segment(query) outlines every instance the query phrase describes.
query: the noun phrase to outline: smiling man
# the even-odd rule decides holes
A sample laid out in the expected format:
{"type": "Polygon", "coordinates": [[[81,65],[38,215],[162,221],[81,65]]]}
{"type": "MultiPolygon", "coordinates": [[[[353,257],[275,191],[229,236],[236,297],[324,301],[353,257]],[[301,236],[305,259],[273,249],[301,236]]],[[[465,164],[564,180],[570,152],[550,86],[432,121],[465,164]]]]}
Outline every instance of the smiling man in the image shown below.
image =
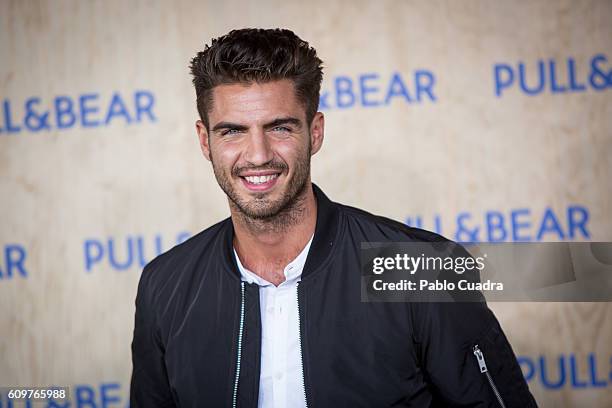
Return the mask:
{"type": "Polygon", "coordinates": [[[498,323],[484,302],[462,303],[361,303],[360,242],[442,242],[442,237],[330,201],[310,180],[310,158],[323,146],[324,114],[317,112],[322,75],[321,62],[315,50],[289,30],[242,29],[216,39],[192,60],[191,67],[200,118],[195,125],[203,154],[210,161],[218,183],[228,198],[231,216],[155,259],[143,271],[136,300],[131,397],[131,407],[325,407],[536,406],[511,348],[498,323]]]}
{"type": "Polygon", "coordinates": [[[265,280],[277,286],[285,280],[284,267],[301,252],[314,233],[316,218],[316,204],[310,181],[310,156],[318,151],[323,141],[323,114],[315,112],[308,117],[303,104],[296,96],[293,82],[288,79],[278,79],[262,83],[221,84],[213,88],[207,112],[202,113],[204,120],[198,121],[196,125],[203,153],[212,164],[216,178],[228,198],[236,235],[234,246],[243,265],[265,280]]]}

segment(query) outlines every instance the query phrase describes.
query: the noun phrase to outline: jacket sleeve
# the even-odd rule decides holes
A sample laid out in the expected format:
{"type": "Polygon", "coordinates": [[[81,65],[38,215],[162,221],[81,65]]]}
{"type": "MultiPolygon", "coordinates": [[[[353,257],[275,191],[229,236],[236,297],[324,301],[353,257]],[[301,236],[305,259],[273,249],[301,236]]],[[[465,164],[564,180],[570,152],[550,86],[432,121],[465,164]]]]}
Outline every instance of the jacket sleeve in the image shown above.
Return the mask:
{"type": "Polygon", "coordinates": [[[136,301],[135,324],[132,345],[132,358],[133,368],[130,389],[130,404],[131,408],[144,407],[175,407],[171,392],[164,360],[164,348],[160,337],[157,323],[151,279],[153,272],[149,263],[142,273],[138,287],[136,301]]]}
{"type": "Polygon", "coordinates": [[[538,407],[530,392],[514,353],[496,318],[484,302],[450,303],[423,303],[414,306],[419,310],[414,316],[417,334],[416,338],[422,366],[437,398],[447,406],[494,407],[519,408],[538,407]],[[475,346],[481,351],[491,382],[481,369],[474,351],[475,346]],[[503,406],[498,400],[503,400],[503,406]],[[499,395],[494,392],[495,387],[499,395]]]}

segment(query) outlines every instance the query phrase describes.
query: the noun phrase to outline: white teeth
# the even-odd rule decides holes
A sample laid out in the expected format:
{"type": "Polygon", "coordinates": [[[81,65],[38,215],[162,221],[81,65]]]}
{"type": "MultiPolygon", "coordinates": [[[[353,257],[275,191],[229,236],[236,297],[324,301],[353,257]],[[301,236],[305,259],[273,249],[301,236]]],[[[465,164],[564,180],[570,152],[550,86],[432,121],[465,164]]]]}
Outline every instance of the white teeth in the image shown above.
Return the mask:
{"type": "Polygon", "coordinates": [[[279,175],[277,174],[272,174],[274,175],[256,176],[246,176],[245,178],[249,183],[254,184],[261,184],[266,183],[274,179],[279,175]]]}

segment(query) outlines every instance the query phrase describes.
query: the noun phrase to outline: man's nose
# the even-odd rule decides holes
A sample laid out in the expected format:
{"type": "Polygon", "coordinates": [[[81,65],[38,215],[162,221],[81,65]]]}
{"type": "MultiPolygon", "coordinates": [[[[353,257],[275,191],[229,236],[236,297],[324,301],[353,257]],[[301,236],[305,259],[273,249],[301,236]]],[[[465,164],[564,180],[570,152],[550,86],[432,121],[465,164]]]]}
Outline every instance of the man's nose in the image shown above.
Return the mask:
{"type": "Polygon", "coordinates": [[[246,149],[244,153],[244,159],[251,164],[255,166],[263,165],[269,162],[273,159],[273,152],[268,138],[263,130],[255,130],[249,134],[246,149]]]}

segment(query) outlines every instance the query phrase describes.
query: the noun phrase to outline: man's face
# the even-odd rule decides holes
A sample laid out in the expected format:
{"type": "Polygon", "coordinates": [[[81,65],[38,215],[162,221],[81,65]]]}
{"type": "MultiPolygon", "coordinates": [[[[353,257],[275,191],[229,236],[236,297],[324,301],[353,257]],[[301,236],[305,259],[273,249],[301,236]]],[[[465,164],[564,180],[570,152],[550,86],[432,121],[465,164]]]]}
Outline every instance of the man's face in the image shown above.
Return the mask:
{"type": "Polygon", "coordinates": [[[213,89],[213,106],[209,113],[210,131],[199,120],[196,125],[203,153],[212,163],[215,175],[220,186],[241,213],[252,219],[264,219],[273,217],[293,204],[308,184],[310,175],[310,156],[319,150],[323,137],[323,117],[321,113],[317,113],[311,124],[306,123],[305,109],[296,97],[293,83],[287,79],[265,83],[219,85],[213,89]]]}

